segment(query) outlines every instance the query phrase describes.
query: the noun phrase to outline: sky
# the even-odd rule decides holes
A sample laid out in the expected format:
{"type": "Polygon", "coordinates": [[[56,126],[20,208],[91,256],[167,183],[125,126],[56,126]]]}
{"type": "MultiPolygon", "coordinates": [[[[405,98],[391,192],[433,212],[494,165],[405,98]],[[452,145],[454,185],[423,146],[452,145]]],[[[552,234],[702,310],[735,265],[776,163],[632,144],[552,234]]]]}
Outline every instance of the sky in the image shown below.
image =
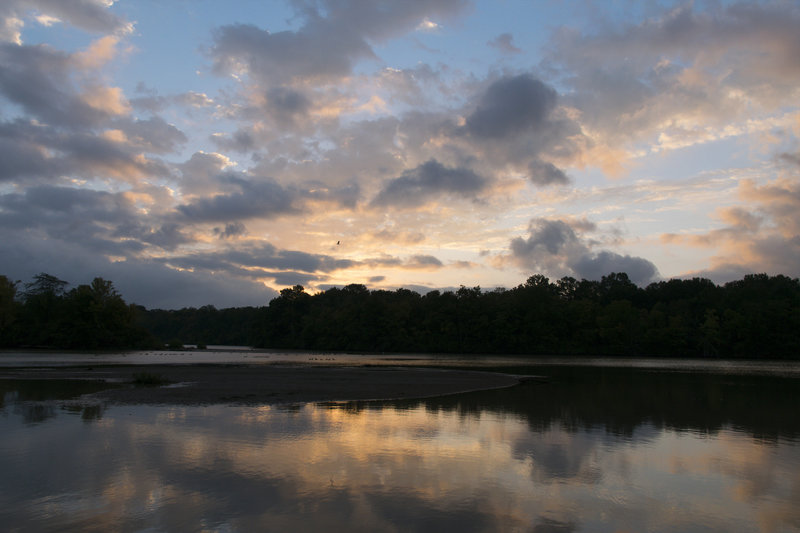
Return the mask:
{"type": "Polygon", "coordinates": [[[523,0],[299,0],[267,2],[252,0],[4,0],[0,6],[0,273],[23,284],[42,271],[77,286],[99,276],[111,281],[126,301],[153,308],[264,306],[283,288],[300,284],[310,293],[358,282],[373,290],[516,287],[534,274],[592,280],[620,271],[640,286],[671,278],[705,277],[721,284],[754,272],[800,277],[800,10],[798,2],[523,0]]]}

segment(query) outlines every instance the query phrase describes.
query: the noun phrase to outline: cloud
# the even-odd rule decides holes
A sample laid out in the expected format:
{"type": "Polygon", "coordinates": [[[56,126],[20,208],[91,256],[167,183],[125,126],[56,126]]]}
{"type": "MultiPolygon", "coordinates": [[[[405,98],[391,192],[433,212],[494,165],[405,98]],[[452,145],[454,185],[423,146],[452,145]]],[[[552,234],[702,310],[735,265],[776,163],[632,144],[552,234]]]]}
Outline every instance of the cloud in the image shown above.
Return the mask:
{"type": "Polygon", "coordinates": [[[231,175],[221,177],[221,181],[226,182],[239,190],[235,192],[218,194],[214,196],[198,198],[189,203],[177,206],[177,210],[188,220],[194,222],[224,222],[255,218],[271,218],[284,214],[297,213],[298,209],[294,204],[298,194],[283,187],[271,179],[248,180],[231,175]]]}
{"type": "MultiPolygon", "coordinates": [[[[112,263],[101,270],[92,270],[115,282],[115,286],[128,302],[142,305],[150,309],[174,309],[212,305],[218,308],[250,306],[263,306],[278,295],[276,291],[259,282],[244,277],[216,275],[212,272],[184,270],[177,270],[151,260],[129,261],[112,263]]],[[[62,279],[80,279],[68,274],[62,279]]]]}
{"type": "Polygon", "coordinates": [[[156,90],[147,88],[142,82],[136,87],[136,94],[140,95],[128,99],[129,104],[135,109],[153,113],[157,113],[172,105],[184,106],[191,110],[211,108],[215,105],[215,101],[205,93],[191,91],[163,96],[159,95],[156,90]]]}
{"type": "Polygon", "coordinates": [[[316,18],[297,32],[287,31],[272,33],[249,24],[240,24],[224,26],[216,30],[214,37],[214,45],[211,51],[215,72],[222,74],[228,73],[247,74],[259,79],[273,79],[280,83],[290,83],[294,81],[333,78],[349,75],[356,60],[373,56],[371,48],[358,33],[341,32],[329,21],[316,18]]]}
{"type": "Polygon", "coordinates": [[[19,131],[14,126],[21,124],[17,123],[0,123],[0,160],[4,161],[0,168],[0,182],[35,177],[56,175],[59,171],[58,165],[53,164],[52,159],[48,155],[45,147],[27,138],[24,131],[19,131]]]}
{"type": "Polygon", "coordinates": [[[340,187],[333,187],[327,186],[324,182],[310,181],[303,184],[304,189],[299,194],[305,199],[317,202],[321,202],[332,203],[347,209],[354,209],[359,201],[361,193],[360,186],[356,183],[352,183],[346,184],[340,187]]]}
{"type": "Polygon", "coordinates": [[[435,22],[431,21],[426,18],[416,27],[417,32],[418,31],[432,33],[437,31],[442,27],[435,22]]]}
{"type": "Polygon", "coordinates": [[[511,241],[511,249],[516,257],[535,257],[541,253],[545,253],[552,256],[557,254],[564,248],[569,245],[579,244],[579,240],[575,232],[565,221],[539,219],[532,222],[529,231],[530,236],[526,239],[518,237],[511,241]]]}
{"type": "Polygon", "coordinates": [[[33,46],[0,43],[0,94],[43,122],[70,128],[84,127],[94,125],[108,117],[108,113],[101,108],[88,105],[70,83],[71,63],[68,55],[43,45],[33,46]]]}
{"type": "Polygon", "coordinates": [[[511,260],[529,272],[541,273],[556,278],[571,276],[587,279],[598,279],[612,272],[625,272],[634,283],[645,285],[658,277],[658,271],[654,264],[647,259],[618,254],[607,250],[593,251],[595,243],[581,236],[578,232],[595,230],[597,226],[585,220],[573,222],[540,218],[531,221],[527,238],[517,237],[510,241],[511,260]]]}
{"type": "Polygon", "coordinates": [[[556,106],[557,94],[555,90],[527,73],[513,77],[502,78],[491,84],[478,103],[477,109],[466,119],[466,127],[471,136],[481,139],[503,139],[513,135],[517,135],[543,129],[549,116],[556,106]]]}
{"type": "Polygon", "coordinates": [[[238,237],[242,236],[246,234],[246,227],[240,222],[227,223],[224,228],[215,227],[212,232],[221,239],[229,239],[238,237]]]}
{"type": "Polygon", "coordinates": [[[301,92],[287,87],[273,87],[267,91],[266,99],[268,108],[270,113],[279,123],[286,124],[291,124],[299,117],[304,117],[309,111],[311,106],[311,102],[309,98],[301,92]]]}
{"type": "Polygon", "coordinates": [[[442,195],[453,195],[468,198],[473,198],[487,188],[489,183],[487,179],[466,168],[453,168],[447,167],[435,160],[430,160],[415,168],[403,172],[401,176],[390,180],[373,200],[372,205],[376,207],[389,206],[401,208],[407,208],[420,206],[442,195]]]}
{"type": "Polygon", "coordinates": [[[428,269],[432,268],[434,269],[441,268],[443,265],[441,261],[437,258],[433,256],[429,255],[413,255],[407,264],[407,268],[417,268],[428,269]]]}
{"type": "Polygon", "coordinates": [[[181,187],[184,194],[204,194],[216,191],[218,187],[217,179],[229,169],[235,166],[233,161],[226,156],[218,153],[207,153],[202,151],[194,153],[186,162],[176,165],[182,176],[181,187]]]}
{"type": "Polygon", "coordinates": [[[729,281],[744,274],[765,272],[773,275],[782,274],[794,277],[800,276],[800,185],[793,179],[778,178],[761,184],[748,180],[742,180],[738,187],[738,197],[748,205],[721,207],[714,214],[724,225],[711,231],[686,234],[666,233],[661,236],[662,243],[669,245],[685,245],[714,250],[715,254],[712,258],[710,268],[688,273],[703,275],[717,281],[729,281]]]}
{"type": "Polygon", "coordinates": [[[22,45],[21,34],[21,30],[24,26],[24,21],[16,16],[0,11],[0,42],[8,42],[18,45],[22,45]]]}
{"type": "Polygon", "coordinates": [[[249,131],[243,129],[239,129],[231,135],[219,134],[212,134],[211,141],[221,149],[237,152],[247,152],[256,148],[257,143],[254,135],[249,131]]]}
{"type": "Polygon", "coordinates": [[[225,252],[217,257],[223,257],[227,261],[231,261],[239,265],[250,267],[255,267],[267,269],[293,270],[312,273],[321,272],[329,272],[354,266],[356,262],[345,259],[337,259],[331,256],[323,254],[316,254],[293,250],[280,250],[267,242],[249,247],[239,247],[225,252]]]}
{"type": "Polygon", "coordinates": [[[484,167],[495,174],[511,173],[528,176],[534,185],[543,186],[568,183],[568,179],[564,171],[555,165],[580,163],[590,144],[576,118],[559,105],[560,98],[554,89],[529,73],[523,73],[494,79],[473,101],[467,103],[463,126],[455,127],[445,134],[461,153],[470,154],[484,167]]]}
{"type": "Polygon", "coordinates": [[[377,73],[375,82],[380,90],[385,91],[388,100],[409,104],[416,110],[423,108],[433,92],[446,92],[446,86],[442,78],[442,70],[436,70],[428,64],[419,64],[412,68],[385,68],[377,73]]]}
{"type": "Polygon", "coordinates": [[[626,273],[631,281],[639,285],[645,285],[656,280],[658,276],[658,271],[654,264],[647,259],[623,255],[608,251],[601,251],[595,255],[584,255],[577,259],[571,266],[572,270],[581,278],[598,280],[603,276],[613,272],[620,273],[626,273]]]}
{"type": "Polygon", "coordinates": [[[231,25],[218,28],[211,53],[217,71],[239,71],[243,68],[259,78],[277,80],[281,83],[296,78],[307,79],[337,77],[349,74],[357,59],[376,57],[369,42],[382,42],[389,38],[408,32],[427,20],[438,17],[449,18],[464,10],[468,3],[463,0],[436,0],[428,2],[406,2],[383,4],[359,0],[350,2],[323,1],[316,5],[305,3],[297,9],[297,15],[303,23],[296,31],[269,32],[250,25],[231,25]]]}
{"type": "Polygon", "coordinates": [[[325,278],[316,275],[294,272],[277,272],[269,274],[278,286],[287,286],[291,287],[298,285],[308,286],[313,283],[325,278]]]}
{"type": "Polygon", "coordinates": [[[175,223],[161,223],[156,220],[142,220],[135,204],[128,194],[58,186],[44,185],[26,188],[23,193],[12,193],[0,196],[0,219],[5,230],[11,232],[4,237],[9,245],[28,238],[71,243],[74,249],[109,256],[134,257],[152,245],[164,249],[173,249],[178,245],[192,241],[175,223]]]}
{"type": "Polygon", "coordinates": [[[564,172],[551,163],[538,160],[534,160],[529,163],[528,168],[530,172],[529,178],[535,185],[544,186],[558,184],[567,184],[570,180],[564,172]]]}
{"type": "Polygon", "coordinates": [[[522,52],[522,50],[513,44],[513,36],[509,33],[504,33],[499,35],[494,39],[487,42],[487,45],[500,51],[505,54],[518,54],[522,52]]]}
{"type": "Polygon", "coordinates": [[[95,70],[105,65],[115,58],[117,51],[117,46],[120,41],[120,37],[115,35],[107,35],[92,42],[86,50],[78,51],[71,56],[71,60],[79,70],[95,70]]]}
{"type": "Polygon", "coordinates": [[[779,155],[779,159],[780,159],[792,165],[800,167],[800,153],[783,153],[779,155]]]}
{"type": "Polygon", "coordinates": [[[5,151],[7,163],[0,172],[0,180],[22,179],[33,180],[111,178],[131,181],[146,176],[162,176],[170,172],[162,162],[147,157],[146,153],[165,153],[173,151],[187,138],[180,130],[156,117],[144,121],[130,118],[132,108],[120,88],[106,85],[95,70],[115,58],[115,48],[119,41],[118,37],[106,36],[95,41],[87,49],[68,54],[46,45],[16,45],[0,42],[0,97],[10,103],[13,110],[22,113],[17,119],[12,111],[6,122],[0,122],[0,151],[5,151]]]}
{"type": "MultiPolygon", "coordinates": [[[[265,242],[256,243],[243,241],[234,246],[225,246],[212,251],[198,252],[187,254],[177,254],[158,260],[171,269],[191,271],[197,274],[205,273],[223,277],[264,280],[271,279],[278,285],[311,284],[328,279],[329,273],[359,266],[361,263],[346,259],[339,259],[323,254],[315,254],[294,250],[283,250],[265,242]]],[[[422,262],[430,262],[430,258],[421,258],[422,262]]]]}
{"type": "Polygon", "coordinates": [[[132,148],[145,152],[162,154],[175,152],[182,145],[188,141],[187,136],[175,126],[166,122],[160,117],[155,116],[144,120],[132,120],[124,119],[113,123],[117,128],[125,134],[124,141],[132,148]]]}
{"type": "Polygon", "coordinates": [[[5,0],[0,7],[0,40],[21,44],[20,30],[24,25],[24,18],[34,17],[38,23],[49,26],[55,22],[66,22],[81,29],[96,33],[129,33],[133,26],[127,21],[109,11],[111,3],[106,0],[78,0],[67,2],[56,0],[5,0]]]}
{"type": "Polygon", "coordinates": [[[781,108],[796,98],[796,80],[800,72],[800,43],[795,29],[800,22],[800,9],[792,3],[702,4],[687,3],[636,24],[595,24],[591,32],[564,28],[555,32],[549,54],[543,63],[560,74],[569,90],[563,102],[578,111],[585,129],[604,151],[626,148],[625,158],[631,158],[644,146],[667,150],[713,141],[746,129],[751,120],[779,118],[785,111],[781,108]]]}
{"type": "Polygon", "coordinates": [[[376,57],[370,43],[379,43],[417,28],[423,22],[437,17],[450,18],[463,11],[468,4],[465,0],[438,0],[427,2],[403,2],[379,4],[362,0],[349,2],[321,2],[317,5],[305,3],[296,10],[302,23],[296,31],[271,32],[249,24],[226,25],[217,29],[214,36],[214,44],[210,52],[217,73],[247,73],[273,86],[302,80],[330,80],[349,75],[357,60],[376,57]]]}

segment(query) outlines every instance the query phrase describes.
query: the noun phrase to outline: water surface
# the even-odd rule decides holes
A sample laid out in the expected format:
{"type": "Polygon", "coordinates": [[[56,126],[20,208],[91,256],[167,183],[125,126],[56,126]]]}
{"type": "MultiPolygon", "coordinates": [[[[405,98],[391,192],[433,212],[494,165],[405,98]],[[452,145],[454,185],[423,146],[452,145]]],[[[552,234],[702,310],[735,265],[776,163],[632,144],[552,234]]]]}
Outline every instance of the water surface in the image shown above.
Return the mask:
{"type": "Polygon", "coordinates": [[[83,390],[48,389],[45,383],[26,388],[16,381],[0,383],[3,401],[0,415],[0,522],[7,531],[519,531],[551,532],[672,531],[781,532],[800,531],[800,428],[797,379],[780,375],[653,369],[644,367],[572,366],[552,364],[527,368],[552,376],[549,383],[529,383],[513,388],[417,401],[241,407],[107,406],[70,401],[83,390]]]}

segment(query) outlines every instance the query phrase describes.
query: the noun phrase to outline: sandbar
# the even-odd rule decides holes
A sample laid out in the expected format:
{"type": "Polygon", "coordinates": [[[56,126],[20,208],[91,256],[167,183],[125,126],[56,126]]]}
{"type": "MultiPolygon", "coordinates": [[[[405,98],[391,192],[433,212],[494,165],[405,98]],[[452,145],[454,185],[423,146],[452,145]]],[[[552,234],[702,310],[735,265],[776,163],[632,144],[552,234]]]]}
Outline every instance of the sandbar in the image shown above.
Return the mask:
{"type": "Polygon", "coordinates": [[[373,367],[355,366],[208,364],[161,364],[157,365],[101,365],[89,367],[52,367],[0,368],[0,379],[31,380],[84,380],[107,383],[109,388],[84,396],[81,400],[123,404],[209,405],[214,404],[281,404],[426,398],[482,390],[508,387],[519,384],[522,376],[494,372],[451,369],[377,366],[373,367]],[[136,376],[159,377],[164,383],[155,385],[136,385],[136,376]]]}

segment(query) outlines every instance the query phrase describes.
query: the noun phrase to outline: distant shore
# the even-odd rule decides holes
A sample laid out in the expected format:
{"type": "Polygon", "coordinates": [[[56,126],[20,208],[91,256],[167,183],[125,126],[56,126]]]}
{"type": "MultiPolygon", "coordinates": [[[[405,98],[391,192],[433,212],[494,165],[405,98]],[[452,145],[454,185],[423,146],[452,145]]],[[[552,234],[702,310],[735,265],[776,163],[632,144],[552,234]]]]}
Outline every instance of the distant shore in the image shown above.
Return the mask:
{"type": "Polygon", "coordinates": [[[472,391],[509,387],[519,383],[521,377],[509,374],[464,370],[397,367],[367,367],[300,365],[229,365],[222,364],[175,365],[106,365],[71,367],[0,368],[0,379],[37,380],[84,380],[107,383],[110,388],[79,398],[86,401],[96,401],[120,404],[161,404],[184,405],[238,404],[281,404],[367,400],[409,399],[440,396],[472,391]]]}

